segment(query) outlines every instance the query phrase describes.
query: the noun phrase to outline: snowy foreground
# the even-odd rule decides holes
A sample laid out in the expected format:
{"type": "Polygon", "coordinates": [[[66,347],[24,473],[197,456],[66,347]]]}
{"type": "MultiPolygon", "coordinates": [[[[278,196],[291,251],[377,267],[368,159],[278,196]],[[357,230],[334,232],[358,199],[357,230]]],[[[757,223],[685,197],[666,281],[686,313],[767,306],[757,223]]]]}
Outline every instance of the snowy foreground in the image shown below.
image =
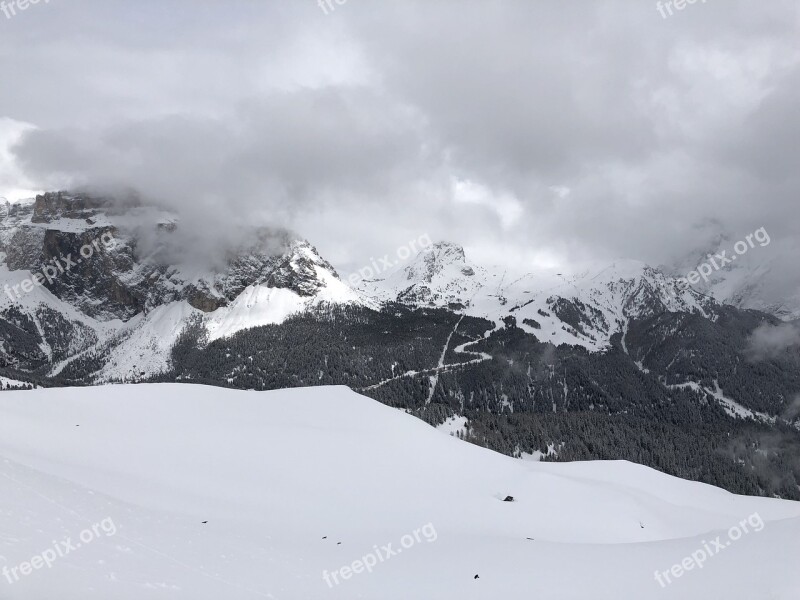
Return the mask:
{"type": "Polygon", "coordinates": [[[464,443],[398,411],[339,387],[256,393],[186,385],[145,385],[1,393],[0,403],[0,598],[33,600],[274,599],[559,599],[796,600],[800,595],[800,503],[737,496],[712,487],[669,477],[647,468],[623,462],[549,464],[516,460],[464,443]],[[662,586],[654,576],[683,562],[693,566],[662,586]],[[712,552],[699,569],[693,558],[705,547],[712,552]]]}

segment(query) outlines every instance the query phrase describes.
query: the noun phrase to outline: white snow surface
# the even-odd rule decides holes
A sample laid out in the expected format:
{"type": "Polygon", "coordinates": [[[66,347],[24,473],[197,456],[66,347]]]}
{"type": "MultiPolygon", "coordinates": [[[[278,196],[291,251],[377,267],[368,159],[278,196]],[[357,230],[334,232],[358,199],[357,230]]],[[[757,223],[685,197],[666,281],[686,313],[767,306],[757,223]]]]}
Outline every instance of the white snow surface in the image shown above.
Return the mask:
{"type": "Polygon", "coordinates": [[[74,542],[90,525],[112,518],[117,534],[100,537],[11,584],[0,575],[0,597],[10,600],[284,599],[459,600],[469,599],[638,600],[659,599],[796,600],[800,591],[800,503],[737,496],[713,487],[670,477],[627,461],[558,464],[516,460],[458,440],[414,418],[341,387],[252,392],[174,384],[36,390],[0,393],[0,567],[14,568],[70,536],[74,542]],[[663,589],[654,579],[655,570],[666,571],[727,530],[757,512],[765,524],[663,589]],[[390,543],[402,552],[330,589],[321,576],[323,570],[334,571],[390,543]],[[399,540],[429,523],[436,533],[405,549],[399,540]]]}
{"type": "Polygon", "coordinates": [[[25,386],[29,385],[29,383],[18,380],[13,379],[2,376],[0,376],[0,383],[4,386],[25,386]]]}
{"type": "Polygon", "coordinates": [[[468,430],[468,421],[466,417],[460,416],[453,416],[448,419],[437,427],[438,430],[446,434],[451,435],[465,434],[468,430]]]}
{"type": "Polygon", "coordinates": [[[112,339],[114,343],[109,345],[111,350],[104,359],[105,365],[98,375],[100,381],[134,379],[141,376],[162,373],[170,366],[172,348],[193,317],[199,316],[203,314],[183,300],[160,306],[146,314],[141,313],[122,326],[112,339]]]}
{"type": "Polygon", "coordinates": [[[209,315],[206,323],[210,341],[231,336],[240,331],[265,325],[282,323],[293,314],[299,313],[324,303],[369,305],[369,301],[365,299],[325,269],[316,266],[317,278],[325,284],[314,297],[304,297],[289,289],[271,288],[264,285],[249,286],[229,305],[218,309],[209,315]]]}

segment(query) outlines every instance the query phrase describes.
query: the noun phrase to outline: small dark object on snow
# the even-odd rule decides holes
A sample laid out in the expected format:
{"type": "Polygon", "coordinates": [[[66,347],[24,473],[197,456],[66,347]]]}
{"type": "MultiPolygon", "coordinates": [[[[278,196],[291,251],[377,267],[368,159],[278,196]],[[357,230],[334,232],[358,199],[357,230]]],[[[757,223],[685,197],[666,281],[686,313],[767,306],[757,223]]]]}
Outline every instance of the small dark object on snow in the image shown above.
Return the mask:
{"type": "Polygon", "coordinates": [[[527,537],[526,539],[531,541],[535,541],[535,539],[530,537],[527,537]]]}
{"type": "Polygon", "coordinates": [[[337,542],[337,545],[341,545],[343,543],[341,542],[337,542]]]}
{"type": "Polygon", "coordinates": [[[328,536],[323,536],[322,538],[323,540],[328,538],[326,537],[328,536]]]}
{"type": "Polygon", "coordinates": [[[515,500],[513,496],[507,496],[504,500],[504,502],[514,502],[515,500]]]}
{"type": "Polygon", "coordinates": [[[202,524],[206,524],[208,523],[207,519],[206,521],[202,521],[202,524]]]}
{"type": "Polygon", "coordinates": [[[474,579],[477,579],[475,580],[479,579],[479,575],[477,574],[474,576],[474,579]]]}

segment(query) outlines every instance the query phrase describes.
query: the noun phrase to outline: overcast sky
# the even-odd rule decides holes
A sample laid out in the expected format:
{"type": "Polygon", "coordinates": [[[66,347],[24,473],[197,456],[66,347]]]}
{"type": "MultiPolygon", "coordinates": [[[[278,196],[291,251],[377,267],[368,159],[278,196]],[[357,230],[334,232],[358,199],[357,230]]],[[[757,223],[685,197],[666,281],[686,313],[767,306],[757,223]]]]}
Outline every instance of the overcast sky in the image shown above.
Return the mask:
{"type": "Polygon", "coordinates": [[[765,226],[774,241],[800,237],[800,17],[797,0],[701,0],[663,17],[655,1],[435,0],[349,0],[323,12],[315,0],[49,0],[7,18],[0,12],[0,196],[17,197],[29,190],[66,188],[86,183],[132,186],[185,212],[203,235],[216,236],[238,222],[262,221],[295,228],[345,272],[422,235],[463,243],[473,258],[491,263],[510,259],[533,268],[628,257],[657,264],[682,256],[721,231],[739,237],[765,226]]]}

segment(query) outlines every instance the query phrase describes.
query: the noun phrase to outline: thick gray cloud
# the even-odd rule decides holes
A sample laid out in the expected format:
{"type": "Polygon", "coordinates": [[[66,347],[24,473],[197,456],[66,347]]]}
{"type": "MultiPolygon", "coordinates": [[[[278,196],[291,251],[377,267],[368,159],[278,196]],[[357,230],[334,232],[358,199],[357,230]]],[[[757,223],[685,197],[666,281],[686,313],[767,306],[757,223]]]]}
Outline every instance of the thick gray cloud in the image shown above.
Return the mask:
{"type": "Polygon", "coordinates": [[[764,324],[756,329],[748,341],[749,345],[748,350],[752,360],[758,361],[776,357],[782,354],[791,348],[800,348],[800,323],[783,323],[778,325],[764,324]]]}
{"type": "MultiPolygon", "coordinates": [[[[52,188],[87,183],[131,186],[194,216],[193,225],[215,236],[242,221],[282,223],[303,233],[345,271],[423,234],[462,242],[480,258],[495,260],[511,254],[523,267],[627,257],[660,264],[687,255],[722,231],[734,237],[765,226],[777,242],[762,252],[765,257],[800,236],[797,99],[800,94],[800,20],[796,1],[776,0],[762,6],[743,0],[691,4],[665,20],[653,2],[589,2],[412,0],[372,3],[350,0],[326,15],[313,0],[258,2],[77,0],[39,4],[0,25],[0,66],[9,85],[0,86],[0,117],[36,126],[12,150],[26,187],[52,188]]],[[[797,269],[780,279],[798,283],[797,269]]]]}

